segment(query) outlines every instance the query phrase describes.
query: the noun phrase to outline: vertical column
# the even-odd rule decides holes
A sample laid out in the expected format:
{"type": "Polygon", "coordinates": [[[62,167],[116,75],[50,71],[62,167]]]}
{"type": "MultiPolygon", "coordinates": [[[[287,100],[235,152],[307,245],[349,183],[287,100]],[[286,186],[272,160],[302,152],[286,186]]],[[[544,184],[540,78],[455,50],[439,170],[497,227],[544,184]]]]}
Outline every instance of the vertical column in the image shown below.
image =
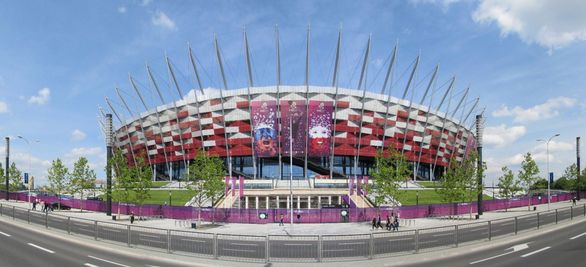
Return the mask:
{"type": "Polygon", "coordinates": [[[269,196],[266,196],[266,209],[269,209],[270,207],[269,203],[271,202],[269,202],[270,198],[269,196]]]}
{"type": "Polygon", "coordinates": [[[300,197],[298,194],[297,199],[297,208],[299,211],[300,207],[300,197]]]}
{"type": "MultiPolygon", "coordinates": [[[[113,144],[112,135],[112,114],[106,114],[106,135],[107,157],[107,162],[111,161],[112,155],[112,148],[113,144]]],[[[112,186],[112,167],[107,164],[106,174],[107,178],[107,205],[106,210],[107,216],[111,216],[112,204],[112,198],[111,194],[112,186]]],[[[6,169],[8,170],[8,137],[7,138],[7,157],[6,161],[7,165],[6,169]]],[[[8,179],[6,179],[6,188],[8,189],[8,179]]],[[[8,171],[7,172],[7,178],[8,176],[8,171]]]]}
{"type": "Polygon", "coordinates": [[[341,196],[338,196],[338,205],[341,205],[342,204],[342,200],[341,196]]]}
{"type": "Polygon", "coordinates": [[[328,196],[328,205],[331,205],[332,203],[332,196],[330,196],[332,195],[328,196]]]}
{"type": "Polygon", "coordinates": [[[276,197],[276,206],[278,210],[280,207],[280,200],[278,194],[276,197]]]}
{"type": "Polygon", "coordinates": [[[318,196],[318,208],[321,208],[321,196],[318,196]]]}
{"type": "Polygon", "coordinates": [[[290,207],[290,202],[291,202],[289,198],[289,196],[286,197],[287,201],[286,208],[289,209],[290,207]]]}
{"type": "Polygon", "coordinates": [[[248,209],[249,207],[249,197],[247,196],[245,196],[245,209],[248,209]]]}
{"type": "Polygon", "coordinates": [[[308,204],[307,209],[310,209],[311,207],[311,196],[308,196],[307,198],[308,204]]]}

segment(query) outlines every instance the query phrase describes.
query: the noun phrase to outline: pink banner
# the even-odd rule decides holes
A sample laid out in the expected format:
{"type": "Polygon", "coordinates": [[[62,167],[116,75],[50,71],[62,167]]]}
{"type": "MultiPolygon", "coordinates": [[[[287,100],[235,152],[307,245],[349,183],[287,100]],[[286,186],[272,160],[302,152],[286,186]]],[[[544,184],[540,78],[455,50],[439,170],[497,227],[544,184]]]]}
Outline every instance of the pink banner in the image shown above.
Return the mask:
{"type": "Polygon", "coordinates": [[[251,114],[253,131],[254,145],[254,151],[257,157],[273,157],[277,156],[277,126],[276,101],[255,101],[251,103],[251,114]]]}
{"type": "Polygon", "coordinates": [[[239,197],[245,196],[244,195],[244,178],[243,176],[239,176],[239,197]]]}
{"type": "Polygon", "coordinates": [[[308,116],[309,120],[308,131],[309,136],[308,139],[308,156],[321,157],[330,155],[330,143],[332,131],[332,125],[333,103],[330,101],[315,101],[313,100],[309,102],[309,111],[308,116]]]}
{"type": "Polygon", "coordinates": [[[281,122],[282,130],[281,135],[282,141],[283,155],[289,156],[291,150],[294,156],[305,155],[305,142],[307,131],[306,121],[307,117],[305,101],[303,100],[281,100],[281,122]],[[292,143],[292,148],[290,145],[290,139],[292,143]]]}

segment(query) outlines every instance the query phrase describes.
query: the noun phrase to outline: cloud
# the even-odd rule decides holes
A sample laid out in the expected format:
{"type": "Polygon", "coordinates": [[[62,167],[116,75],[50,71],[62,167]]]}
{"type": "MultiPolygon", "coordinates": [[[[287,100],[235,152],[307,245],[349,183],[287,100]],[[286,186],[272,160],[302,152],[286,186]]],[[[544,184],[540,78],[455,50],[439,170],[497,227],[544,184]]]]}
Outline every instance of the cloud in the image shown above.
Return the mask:
{"type": "Polygon", "coordinates": [[[440,5],[445,11],[451,5],[460,1],[461,0],[410,0],[409,2],[415,5],[422,4],[429,4],[440,5]]]}
{"type": "Polygon", "coordinates": [[[153,25],[165,28],[171,30],[176,30],[176,26],[174,21],[169,18],[164,12],[158,11],[152,19],[152,21],[153,25]]]}
{"type": "Polygon", "coordinates": [[[550,49],[558,49],[575,42],[586,40],[586,18],[583,11],[586,10],[586,1],[577,0],[565,1],[551,1],[543,0],[521,1],[487,0],[482,0],[477,9],[473,12],[472,17],[476,23],[487,24],[496,23],[500,29],[502,37],[511,34],[516,34],[524,42],[529,44],[536,43],[541,46],[550,49]]]}
{"type": "Polygon", "coordinates": [[[38,91],[38,94],[29,98],[28,103],[42,105],[48,102],[50,98],[50,89],[45,87],[38,91]]]}
{"type": "Polygon", "coordinates": [[[504,124],[493,127],[486,127],[483,138],[484,144],[489,145],[500,147],[513,143],[514,141],[526,134],[526,130],[525,126],[514,126],[508,127],[504,124]]]}
{"type": "Polygon", "coordinates": [[[141,0],[143,1],[139,4],[142,6],[148,6],[151,2],[152,4],[152,0],[141,0]]]}
{"type": "Polygon", "coordinates": [[[122,13],[126,13],[127,10],[125,6],[121,6],[117,8],[117,10],[118,12],[124,14],[122,13]]]}
{"type": "Polygon", "coordinates": [[[0,113],[7,113],[8,111],[8,106],[6,102],[0,101],[0,113]]]}
{"type": "MultiPolygon", "coordinates": [[[[553,140],[549,142],[549,150],[551,154],[551,152],[560,151],[571,151],[575,149],[575,148],[574,144],[566,142],[553,140]]],[[[545,141],[541,142],[536,148],[535,146],[535,151],[540,151],[544,152],[547,151],[547,146],[545,141]]]]}
{"type": "Polygon", "coordinates": [[[493,112],[492,115],[496,117],[506,117],[510,116],[514,117],[514,121],[519,123],[528,122],[551,118],[555,117],[559,115],[558,109],[562,108],[571,107],[576,104],[576,100],[571,98],[565,97],[558,97],[549,99],[544,103],[525,109],[518,106],[511,109],[504,105],[500,109],[493,112]]]}
{"type": "Polygon", "coordinates": [[[98,156],[103,153],[102,152],[102,148],[100,147],[77,147],[79,148],[74,148],[69,152],[65,156],[69,158],[74,158],[76,159],[83,156],[84,157],[98,156]]]}
{"type": "Polygon", "coordinates": [[[80,141],[85,139],[86,138],[86,134],[80,130],[79,129],[75,129],[71,134],[71,139],[74,141],[80,141]]]}

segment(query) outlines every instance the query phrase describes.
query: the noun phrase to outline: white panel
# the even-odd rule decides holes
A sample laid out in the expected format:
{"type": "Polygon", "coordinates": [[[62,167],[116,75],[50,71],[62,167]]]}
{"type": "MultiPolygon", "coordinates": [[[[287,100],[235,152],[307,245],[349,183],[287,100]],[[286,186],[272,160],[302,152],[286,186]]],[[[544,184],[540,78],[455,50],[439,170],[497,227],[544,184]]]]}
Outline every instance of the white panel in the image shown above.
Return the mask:
{"type": "Polygon", "coordinates": [[[212,118],[203,118],[201,119],[201,123],[202,125],[211,124],[213,122],[212,118]]]}
{"type": "Polygon", "coordinates": [[[380,140],[371,140],[370,143],[371,146],[377,146],[379,147],[383,145],[382,141],[380,140]]]}
{"type": "Polygon", "coordinates": [[[365,134],[372,134],[372,129],[370,128],[362,127],[361,130],[362,133],[365,134]]]}
{"type": "Polygon", "coordinates": [[[413,140],[417,142],[421,142],[423,139],[423,138],[419,136],[415,136],[414,135],[413,140]]]}
{"type": "Polygon", "coordinates": [[[207,147],[215,146],[216,144],[215,140],[207,140],[209,141],[204,141],[203,144],[206,148],[207,147]]]}
{"type": "Polygon", "coordinates": [[[411,145],[405,144],[404,149],[405,150],[411,150],[412,148],[412,146],[411,145]]]}
{"type": "Polygon", "coordinates": [[[401,128],[406,128],[407,125],[406,122],[396,122],[396,127],[401,128]]]}
{"type": "Polygon", "coordinates": [[[227,133],[235,133],[239,132],[239,128],[238,126],[235,126],[231,127],[227,127],[226,130],[227,133]]]}
{"type": "Polygon", "coordinates": [[[205,136],[209,135],[213,135],[214,134],[214,130],[212,129],[205,129],[207,130],[202,130],[202,134],[205,136]]]}
{"type": "Polygon", "coordinates": [[[373,117],[369,116],[363,116],[363,122],[370,123],[374,122],[373,121],[373,117]]]}
{"type": "Polygon", "coordinates": [[[163,137],[163,141],[166,142],[171,142],[172,141],[172,137],[170,136],[166,136],[168,137],[163,137]]]}

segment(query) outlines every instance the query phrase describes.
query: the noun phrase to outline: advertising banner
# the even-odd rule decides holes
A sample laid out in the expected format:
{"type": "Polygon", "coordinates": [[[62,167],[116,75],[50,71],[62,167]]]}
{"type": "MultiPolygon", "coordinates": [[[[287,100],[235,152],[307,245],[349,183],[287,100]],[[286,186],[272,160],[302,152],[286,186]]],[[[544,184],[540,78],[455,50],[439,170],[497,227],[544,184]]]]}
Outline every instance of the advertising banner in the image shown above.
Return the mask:
{"type": "Polygon", "coordinates": [[[281,117],[282,115],[281,124],[282,129],[281,138],[281,142],[283,150],[283,155],[289,156],[291,150],[294,156],[304,155],[306,134],[307,134],[306,115],[306,106],[304,100],[281,100],[281,117]],[[292,147],[290,147],[290,138],[292,143],[292,147]]]}
{"type": "Polygon", "coordinates": [[[333,103],[330,101],[312,101],[309,102],[309,114],[308,112],[309,123],[308,127],[309,131],[308,144],[309,156],[316,157],[330,156],[330,145],[332,130],[332,125],[333,103]]]}
{"type": "Polygon", "coordinates": [[[255,101],[251,103],[251,114],[253,131],[254,145],[254,152],[257,157],[276,157],[278,145],[277,140],[277,126],[276,101],[255,101]]]}

